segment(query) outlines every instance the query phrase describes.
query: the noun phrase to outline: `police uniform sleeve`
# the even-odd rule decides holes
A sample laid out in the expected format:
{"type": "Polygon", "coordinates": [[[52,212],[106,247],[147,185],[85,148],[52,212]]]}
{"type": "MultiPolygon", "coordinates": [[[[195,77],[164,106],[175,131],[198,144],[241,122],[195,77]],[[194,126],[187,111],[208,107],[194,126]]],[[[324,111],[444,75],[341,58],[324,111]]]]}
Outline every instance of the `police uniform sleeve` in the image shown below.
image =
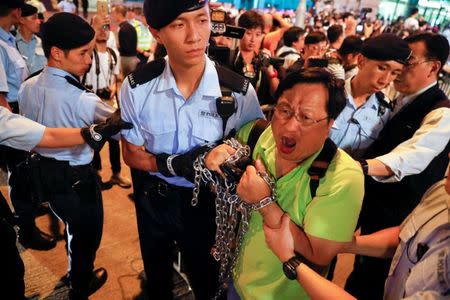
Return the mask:
{"type": "Polygon", "coordinates": [[[36,147],[43,137],[45,129],[45,126],[32,121],[21,116],[10,112],[5,107],[0,107],[0,144],[17,149],[28,151],[36,147]]]}
{"type": "Polygon", "coordinates": [[[88,92],[84,92],[79,96],[82,98],[79,102],[78,113],[84,125],[89,125],[95,123],[100,123],[105,121],[116,110],[111,106],[102,101],[98,96],[93,93],[88,92]]]}
{"type": "Polygon", "coordinates": [[[144,145],[144,138],[141,132],[140,125],[139,115],[135,106],[136,102],[129,82],[127,77],[123,83],[120,92],[119,100],[121,109],[121,114],[123,121],[133,123],[133,128],[129,130],[122,130],[121,134],[128,142],[137,146],[140,146],[144,145]]]}
{"type": "Polygon", "coordinates": [[[6,55],[2,47],[0,47],[0,92],[4,92],[6,93],[9,91],[8,86],[5,68],[6,60],[6,55]]]}
{"type": "Polygon", "coordinates": [[[237,111],[237,115],[236,130],[238,130],[245,124],[253,120],[258,119],[265,118],[260,106],[256,93],[252,85],[250,84],[246,95],[239,94],[237,98],[239,106],[237,111]]]}

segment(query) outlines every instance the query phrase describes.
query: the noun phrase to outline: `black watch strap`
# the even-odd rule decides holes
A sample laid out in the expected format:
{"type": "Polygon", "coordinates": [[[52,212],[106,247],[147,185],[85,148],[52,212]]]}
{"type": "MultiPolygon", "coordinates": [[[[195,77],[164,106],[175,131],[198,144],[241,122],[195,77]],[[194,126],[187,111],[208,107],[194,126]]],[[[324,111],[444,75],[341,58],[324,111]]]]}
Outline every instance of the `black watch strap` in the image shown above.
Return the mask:
{"type": "Polygon", "coordinates": [[[364,175],[368,175],[369,168],[367,160],[363,159],[359,160],[359,162],[360,164],[364,175]]]}
{"type": "Polygon", "coordinates": [[[297,276],[297,271],[296,269],[301,262],[302,262],[299,256],[296,255],[292,257],[287,261],[283,263],[283,271],[286,277],[291,280],[296,280],[297,276]]]}

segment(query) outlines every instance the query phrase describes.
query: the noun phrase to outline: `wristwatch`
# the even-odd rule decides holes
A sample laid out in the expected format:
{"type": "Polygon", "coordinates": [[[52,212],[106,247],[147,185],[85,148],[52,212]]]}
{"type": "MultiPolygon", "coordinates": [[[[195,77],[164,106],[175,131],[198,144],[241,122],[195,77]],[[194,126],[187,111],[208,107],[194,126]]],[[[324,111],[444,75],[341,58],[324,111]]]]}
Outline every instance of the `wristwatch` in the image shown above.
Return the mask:
{"type": "Polygon", "coordinates": [[[369,166],[368,165],[367,160],[363,159],[359,160],[359,162],[360,164],[364,175],[368,175],[369,166]]]}
{"type": "Polygon", "coordinates": [[[292,257],[287,261],[283,263],[283,271],[286,277],[291,280],[296,280],[297,276],[297,272],[296,269],[301,262],[300,258],[296,255],[292,257]]]}

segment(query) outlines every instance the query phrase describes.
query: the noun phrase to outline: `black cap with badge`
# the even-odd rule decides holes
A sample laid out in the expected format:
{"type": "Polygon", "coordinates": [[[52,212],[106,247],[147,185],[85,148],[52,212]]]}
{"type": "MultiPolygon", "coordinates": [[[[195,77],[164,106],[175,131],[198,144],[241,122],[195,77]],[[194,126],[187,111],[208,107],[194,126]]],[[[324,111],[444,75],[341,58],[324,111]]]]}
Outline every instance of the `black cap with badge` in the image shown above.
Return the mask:
{"type": "Polygon", "coordinates": [[[204,7],[208,2],[207,0],[145,0],[144,5],[144,12],[148,25],[153,28],[158,30],[168,25],[174,20],[181,14],[185,12],[193,11],[204,7]]]}
{"type": "Polygon", "coordinates": [[[55,14],[51,17],[46,22],[41,25],[42,40],[44,45],[44,49],[54,46],[64,50],[68,50],[81,47],[87,44],[93,40],[95,35],[95,31],[83,18],[71,13],[62,12],[55,14]]]}
{"type": "Polygon", "coordinates": [[[382,61],[387,61],[392,60],[402,64],[407,64],[411,56],[412,52],[408,45],[408,43],[399,37],[393,34],[387,33],[365,40],[362,47],[362,55],[370,59],[382,61]]]}

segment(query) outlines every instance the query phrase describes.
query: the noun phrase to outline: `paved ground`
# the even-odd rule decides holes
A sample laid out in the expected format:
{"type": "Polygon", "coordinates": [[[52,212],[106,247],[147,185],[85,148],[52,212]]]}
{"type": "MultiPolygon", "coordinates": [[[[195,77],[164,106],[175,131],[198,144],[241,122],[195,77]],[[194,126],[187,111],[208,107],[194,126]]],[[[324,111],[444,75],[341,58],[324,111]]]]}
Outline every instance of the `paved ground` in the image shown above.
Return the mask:
{"type": "MultiPolygon", "coordinates": [[[[105,285],[90,298],[94,300],[107,299],[153,299],[142,292],[143,267],[139,247],[134,206],[133,201],[129,198],[133,189],[125,189],[115,186],[103,192],[105,218],[101,245],[97,253],[96,267],[105,267],[108,271],[108,279],[105,285]]],[[[38,227],[45,232],[55,234],[60,237],[56,248],[49,251],[40,251],[25,249],[19,245],[26,270],[25,280],[26,286],[26,296],[32,299],[67,299],[67,289],[59,280],[67,272],[67,257],[65,251],[65,244],[62,238],[62,224],[48,214],[37,218],[38,227]]],[[[335,274],[335,282],[342,286],[352,266],[353,256],[345,255],[339,258],[335,274]]],[[[104,181],[108,180],[111,174],[109,165],[108,151],[103,150],[102,154],[104,167],[101,174],[104,181]]],[[[176,292],[181,295],[178,299],[192,299],[189,292],[183,284],[179,284],[180,290],[176,292]]],[[[129,169],[123,164],[123,174],[129,177],[129,169]]],[[[2,187],[2,192],[6,195],[6,187],[2,187]]]]}

